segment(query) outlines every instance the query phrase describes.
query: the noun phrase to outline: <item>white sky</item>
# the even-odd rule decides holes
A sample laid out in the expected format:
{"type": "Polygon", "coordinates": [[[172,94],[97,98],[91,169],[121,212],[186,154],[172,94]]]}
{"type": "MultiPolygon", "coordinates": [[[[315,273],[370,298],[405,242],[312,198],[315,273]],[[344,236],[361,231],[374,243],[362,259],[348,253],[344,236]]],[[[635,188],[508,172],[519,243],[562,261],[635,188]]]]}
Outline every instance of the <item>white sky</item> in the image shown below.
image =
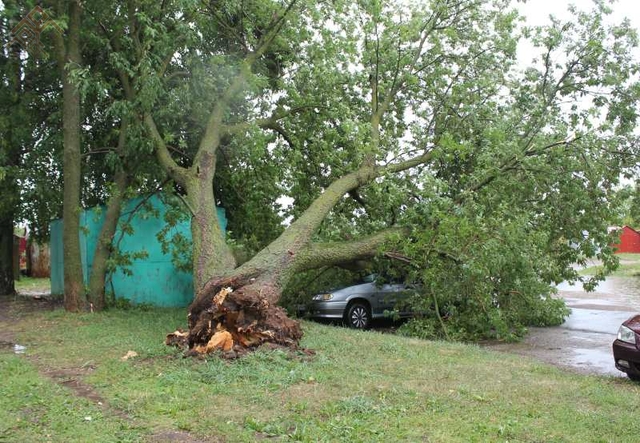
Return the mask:
{"type": "MultiPolygon", "coordinates": [[[[591,0],[527,0],[526,3],[514,3],[521,15],[525,17],[527,25],[534,26],[538,26],[543,25],[549,22],[549,16],[553,15],[560,19],[566,20],[571,18],[571,14],[567,10],[569,5],[574,5],[580,10],[589,10],[593,9],[594,2],[591,0]]],[[[605,23],[619,23],[627,17],[635,29],[640,33],[640,0],[613,0],[608,2],[608,6],[612,9],[612,14],[608,18],[605,23]]],[[[524,45],[519,48],[519,58],[522,63],[529,64],[532,58],[535,54],[529,52],[530,49],[524,45]]],[[[635,53],[640,59],[640,50],[636,50],[635,53]]]]}
{"type": "MultiPolygon", "coordinates": [[[[570,16],[567,11],[567,8],[571,3],[584,10],[591,9],[593,4],[592,0],[529,0],[524,3],[515,3],[522,15],[526,17],[528,24],[533,25],[542,25],[548,22],[549,15],[552,14],[560,18],[569,18],[570,16]]],[[[611,16],[615,21],[620,21],[625,17],[629,18],[636,28],[640,27],[640,2],[637,0],[615,0],[609,5],[613,12],[611,16]]]]}
{"type": "MultiPolygon", "coordinates": [[[[592,0],[529,0],[524,3],[515,3],[521,15],[525,17],[527,25],[534,26],[543,25],[548,22],[550,14],[562,20],[570,19],[571,15],[567,10],[568,6],[572,4],[581,10],[588,10],[593,9],[594,4],[592,0]]],[[[631,24],[640,35],[640,0],[613,0],[606,3],[613,10],[604,23],[621,23],[625,18],[629,19],[631,24]]],[[[518,56],[519,62],[523,65],[529,65],[536,54],[531,52],[533,48],[529,45],[525,44],[521,44],[518,49],[518,56]]],[[[633,181],[621,177],[621,185],[631,185],[633,181]]],[[[636,59],[640,60],[640,48],[635,48],[634,52],[636,59]]]]}

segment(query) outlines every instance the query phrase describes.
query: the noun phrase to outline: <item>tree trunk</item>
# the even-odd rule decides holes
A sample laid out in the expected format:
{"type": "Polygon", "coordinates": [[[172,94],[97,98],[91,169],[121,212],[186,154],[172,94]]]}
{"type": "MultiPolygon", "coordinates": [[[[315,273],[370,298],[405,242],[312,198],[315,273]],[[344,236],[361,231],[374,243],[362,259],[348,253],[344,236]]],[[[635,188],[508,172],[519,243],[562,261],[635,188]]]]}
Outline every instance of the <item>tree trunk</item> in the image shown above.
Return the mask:
{"type": "Polygon", "coordinates": [[[212,185],[213,175],[213,167],[201,167],[199,172],[202,176],[190,178],[187,182],[187,200],[192,211],[191,227],[193,247],[194,292],[197,294],[204,284],[210,280],[228,273],[235,268],[235,260],[230,248],[226,243],[225,237],[220,227],[212,185]]]}
{"type": "Polygon", "coordinates": [[[92,267],[89,283],[89,300],[94,310],[103,310],[106,304],[105,295],[105,283],[107,271],[107,263],[112,251],[112,243],[117,227],[121,212],[121,207],[128,182],[127,176],[125,172],[121,170],[116,173],[115,180],[115,189],[108,201],[105,219],[99,234],[93,258],[92,267]]]}
{"type": "MultiPolygon", "coordinates": [[[[89,281],[89,300],[94,310],[103,310],[106,304],[105,293],[105,283],[107,271],[107,263],[112,251],[112,243],[117,227],[121,212],[121,207],[129,180],[127,174],[125,165],[121,164],[115,173],[114,180],[115,188],[107,203],[107,209],[104,222],[101,228],[94,253],[91,273],[89,281]]],[[[116,152],[122,157],[125,149],[127,138],[127,130],[129,123],[127,117],[123,117],[121,121],[116,152]]]]}
{"type": "MultiPolygon", "coordinates": [[[[7,112],[10,119],[7,126],[0,134],[4,140],[0,140],[0,166],[6,168],[4,176],[0,180],[0,295],[13,295],[15,291],[14,279],[17,273],[19,278],[19,259],[17,268],[14,262],[15,258],[14,241],[14,228],[15,216],[20,200],[20,194],[15,170],[19,167],[21,155],[21,149],[25,142],[19,135],[20,131],[14,131],[14,123],[23,113],[20,108],[23,95],[22,69],[21,50],[19,45],[14,43],[8,47],[8,57],[5,57],[5,52],[1,51],[1,63],[5,72],[8,90],[12,92],[10,99],[3,103],[2,112],[7,112]]],[[[11,29],[21,20],[20,12],[14,9],[16,5],[4,2],[6,6],[16,11],[7,23],[11,29]]],[[[4,38],[0,43],[5,44],[4,38]]]]}
{"type": "Polygon", "coordinates": [[[19,238],[14,237],[13,248],[13,277],[15,281],[19,281],[21,279],[20,260],[20,244],[21,242],[19,238]]]}
{"type": "MultiPolygon", "coordinates": [[[[194,270],[201,270],[196,298],[190,307],[188,316],[189,332],[185,334],[179,331],[167,336],[167,344],[179,344],[188,346],[191,351],[197,354],[220,350],[228,352],[235,356],[266,342],[273,343],[291,348],[296,348],[302,335],[299,322],[288,318],[285,311],[277,305],[283,288],[294,273],[316,268],[374,256],[381,244],[392,236],[401,234],[403,229],[392,228],[353,242],[312,244],[311,237],[327,214],[345,193],[375,177],[375,171],[368,166],[333,182],[283,234],[249,261],[237,269],[226,273],[208,273],[207,263],[201,256],[203,246],[210,244],[203,241],[196,250],[196,235],[202,233],[194,230],[194,270]]],[[[188,189],[193,204],[200,200],[192,190],[188,189]]],[[[211,253],[212,249],[205,251],[211,253]]]]}
{"type": "Polygon", "coordinates": [[[77,1],[70,1],[68,34],[65,38],[67,45],[66,51],[63,41],[60,56],[63,88],[63,141],[64,145],[63,164],[64,188],[63,209],[64,289],[64,306],[67,311],[78,312],[84,304],[84,286],[79,235],[80,231],[79,217],[81,208],[80,204],[81,188],[81,143],[80,136],[81,124],[79,91],[72,81],[71,72],[78,67],[81,61],[80,52],[80,20],[81,8],[77,1]]]}
{"type": "MultiPolygon", "coordinates": [[[[326,215],[345,193],[363,183],[371,174],[370,169],[363,169],[337,180],[277,239],[242,266],[229,274],[202,280],[210,275],[203,269],[196,292],[196,297],[189,309],[189,333],[185,338],[190,349],[198,353],[205,353],[218,349],[238,353],[267,341],[289,347],[296,347],[302,335],[299,322],[288,318],[285,311],[276,305],[291,273],[299,271],[303,268],[294,265],[299,257],[312,268],[316,264],[308,255],[301,253],[308,247],[311,237],[326,215]]],[[[194,231],[194,269],[198,270],[196,266],[207,265],[196,261],[201,252],[196,250],[196,236],[194,231]]],[[[166,343],[174,343],[177,334],[169,334],[166,343]]]]}
{"type": "Polygon", "coordinates": [[[189,333],[177,332],[167,336],[167,344],[181,344],[189,347],[192,352],[198,354],[219,350],[228,352],[230,356],[237,356],[265,342],[273,343],[290,348],[296,348],[302,335],[299,322],[288,318],[285,311],[277,305],[283,288],[295,273],[324,266],[330,266],[356,260],[369,258],[375,255],[383,243],[393,236],[406,233],[402,228],[390,228],[352,242],[309,244],[300,249],[295,243],[282,254],[263,252],[226,276],[209,280],[198,293],[189,310],[189,333]],[[300,252],[291,253],[294,249],[300,252]]]}
{"type": "Polygon", "coordinates": [[[15,291],[13,265],[13,219],[12,214],[2,214],[0,221],[0,295],[13,295],[15,291]]]}

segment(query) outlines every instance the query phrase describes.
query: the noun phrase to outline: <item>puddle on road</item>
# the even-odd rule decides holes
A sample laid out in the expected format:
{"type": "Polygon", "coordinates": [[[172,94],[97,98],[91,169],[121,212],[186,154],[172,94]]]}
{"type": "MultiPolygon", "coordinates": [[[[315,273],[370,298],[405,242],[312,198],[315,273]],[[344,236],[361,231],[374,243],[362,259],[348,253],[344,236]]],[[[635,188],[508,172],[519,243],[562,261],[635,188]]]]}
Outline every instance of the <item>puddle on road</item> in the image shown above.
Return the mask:
{"type": "MultiPolygon", "coordinates": [[[[604,281],[599,283],[596,288],[596,292],[621,294],[621,293],[637,297],[640,301],[640,278],[634,277],[620,277],[610,276],[604,281]]],[[[560,291],[567,290],[576,291],[574,290],[582,291],[582,284],[578,282],[574,284],[570,284],[565,281],[557,286],[560,291]]]]}
{"type": "Polygon", "coordinates": [[[569,365],[575,367],[582,367],[590,372],[592,371],[597,373],[624,377],[624,374],[616,369],[613,362],[613,358],[611,352],[598,349],[572,348],[574,355],[570,358],[569,365]]]}
{"type": "Polygon", "coordinates": [[[608,277],[606,281],[601,282],[592,293],[584,291],[581,283],[572,284],[564,283],[557,286],[559,296],[563,298],[572,309],[572,313],[562,326],[547,328],[531,328],[528,336],[519,344],[495,347],[498,350],[529,356],[552,364],[572,368],[582,373],[624,377],[624,374],[615,368],[611,348],[619,325],[635,311],[640,311],[640,277],[608,277]]]}
{"type": "Polygon", "coordinates": [[[568,301],[573,301],[577,298],[587,303],[600,305],[604,307],[609,306],[615,308],[623,305],[636,310],[640,311],[640,277],[616,277],[610,276],[604,281],[599,283],[594,292],[588,292],[584,291],[580,282],[573,284],[563,282],[557,286],[559,293],[568,301]]]}

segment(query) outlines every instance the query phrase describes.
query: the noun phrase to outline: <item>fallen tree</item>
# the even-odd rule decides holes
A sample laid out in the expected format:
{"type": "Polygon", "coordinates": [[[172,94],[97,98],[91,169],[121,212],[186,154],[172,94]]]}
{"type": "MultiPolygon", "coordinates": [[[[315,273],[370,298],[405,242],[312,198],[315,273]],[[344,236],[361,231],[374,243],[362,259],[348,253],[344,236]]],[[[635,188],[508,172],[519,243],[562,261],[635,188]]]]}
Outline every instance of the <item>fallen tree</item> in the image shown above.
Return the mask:
{"type": "Polygon", "coordinates": [[[636,39],[627,24],[610,31],[602,23],[603,5],[588,13],[573,12],[581,19],[570,23],[552,22],[548,27],[523,31],[507,2],[433,0],[428,7],[377,2],[365,4],[263,1],[248,5],[231,1],[179,6],[163,3],[116,10],[109,34],[125,50],[113,51],[114,68],[136,91],[132,100],[154,145],[158,162],[177,185],[191,214],[195,297],[188,314],[189,331],[175,333],[167,341],[185,342],[194,353],[241,352],[267,342],[295,348],[302,335],[300,325],[277,306],[283,289],[299,272],[373,257],[388,243],[423,269],[436,268],[439,259],[456,264],[448,278],[465,277],[460,297],[477,297],[472,285],[492,296],[478,304],[488,318],[508,302],[501,294],[517,294],[526,300],[538,297],[536,284],[519,293],[517,271],[499,259],[514,247],[530,279],[543,284],[577,276],[570,263],[598,254],[613,266],[606,233],[609,192],[632,162],[636,147],[632,134],[636,115],[633,107],[638,93],[630,74],[636,68],[629,52],[636,39]],[[255,255],[239,267],[219,225],[215,205],[231,197],[215,192],[223,175],[228,182],[221,188],[260,215],[250,214],[230,205],[233,240],[242,241],[266,219],[278,238],[265,234],[255,255]],[[536,66],[519,71],[515,61],[517,43],[523,34],[529,36],[539,56],[536,66]],[[487,264],[500,260],[500,270],[479,266],[464,268],[476,243],[491,254],[476,254],[487,264]],[[502,242],[500,230],[522,231],[530,240],[525,251],[512,237],[502,242]],[[290,196],[293,205],[280,213],[278,197],[290,196]]]}

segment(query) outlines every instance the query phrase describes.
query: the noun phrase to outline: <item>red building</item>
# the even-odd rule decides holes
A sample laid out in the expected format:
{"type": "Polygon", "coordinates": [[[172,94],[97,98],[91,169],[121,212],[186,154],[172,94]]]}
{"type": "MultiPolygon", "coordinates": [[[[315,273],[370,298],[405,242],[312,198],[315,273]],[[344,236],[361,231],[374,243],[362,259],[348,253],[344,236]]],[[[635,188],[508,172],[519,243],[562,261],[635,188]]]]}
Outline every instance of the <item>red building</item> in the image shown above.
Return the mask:
{"type": "Polygon", "coordinates": [[[615,253],[640,253],[640,233],[634,229],[628,226],[623,226],[621,230],[620,241],[618,244],[612,245],[617,249],[615,253]]]}

